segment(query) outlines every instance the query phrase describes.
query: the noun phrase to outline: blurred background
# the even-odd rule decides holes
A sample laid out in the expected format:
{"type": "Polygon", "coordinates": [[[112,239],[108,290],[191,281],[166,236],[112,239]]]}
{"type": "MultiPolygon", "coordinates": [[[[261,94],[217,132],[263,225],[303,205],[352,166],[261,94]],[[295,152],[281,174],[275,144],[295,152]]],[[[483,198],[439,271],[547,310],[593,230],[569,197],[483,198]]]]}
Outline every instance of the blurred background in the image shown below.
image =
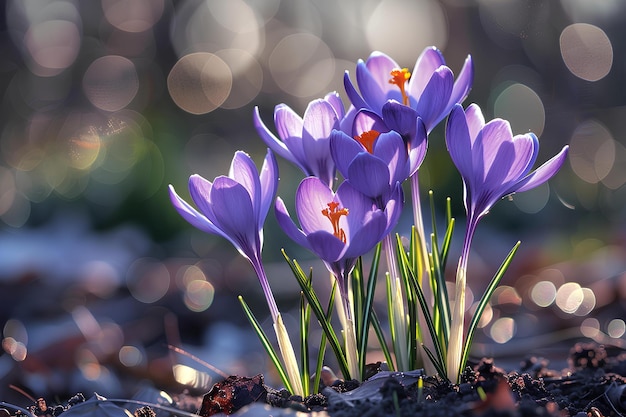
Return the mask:
{"type": "MultiPolygon", "coordinates": [[[[260,166],[266,148],[251,125],[254,105],[271,128],[274,106],[284,102],[302,115],[309,101],[337,90],[347,102],[341,77],[374,50],[383,51],[411,70],[422,49],[433,44],[443,52],[450,68],[457,74],[468,53],[474,58],[475,82],[466,104],[478,102],[486,116],[510,119],[514,133],[535,132],[541,141],[539,164],[570,144],[570,159],[550,183],[499,203],[480,224],[470,260],[470,307],[517,239],[522,247],[487,310],[476,339],[473,357],[492,356],[514,369],[527,353],[549,358],[560,370],[574,341],[591,339],[619,347],[624,343],[626,287],[626,2],[619,0],[381,0],[186,0],[5,0],[0,9],[0,315],[3,348],[0,354],[0,400],[28,404],[28,395],[66,398],[79,391],[128,398],[142,384],[172,391],[205,392],[220,376],[189,356],[194,355],[229,374],[265,374],[269,383],[278,383],[235,297],[242,293],[268,331],[272,324],[253,270],[224,239],[200,233],[182,220],[170,205],[166,185],[171,184],[187,199],[187,178],[196,172],[210,179],[227,172],[234,151],[246,150],[260,166]],[[168,349],[169,344],[184,350],[187,355],[168,349]]],[[[293,247],[270,214],[266,223],[264,255],[270,280],[289,327],[296,330],[298,289],[279,252],[283,246],[306,267],[313,267],[321,295],[328,291],[326,269],[307,252],[293,247]]],[[[429,152],[420,174],[424,190],[433,189],[440,214],[449,195],[459,224],[448,271],[452,280],[463,231],[462,183],[446,152],[442,124],[430,135],[429,152]]],[[[290,203],[302,174],[281,159],[280,195],[290,203]]],[[[409,212],[397,231],[406,234],[411,223],[409,212]]]]}

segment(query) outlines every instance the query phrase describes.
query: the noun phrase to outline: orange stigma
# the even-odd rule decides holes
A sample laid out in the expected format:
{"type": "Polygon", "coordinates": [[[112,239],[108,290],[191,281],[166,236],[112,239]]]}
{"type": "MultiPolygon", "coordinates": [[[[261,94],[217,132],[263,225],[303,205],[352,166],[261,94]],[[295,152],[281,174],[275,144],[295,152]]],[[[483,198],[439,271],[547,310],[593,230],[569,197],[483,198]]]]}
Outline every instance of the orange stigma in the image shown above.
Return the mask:
{"type": "Polygon", "coordinates": [[[349,210],[346,208],[339,209],[339,203],[334,202],[327,203],[328,208],[321,211],[322,214],[330,220],[333,227],[333,234],[338,238],[344,243],[346,243],[346,235],[344,230],[339,227],[339,221],[342,215],[348,215],[349,210]]]}
{"type": "Polygon", "coordinates": [[[373,150],[374,144],[376,140],[379,136],[381,132],[374,130],[364,131],[361,135],[356,136],[353,138],[363,145],[370,154],[373,154],[373,150]]]}
{"type": "Polygon", "coordinates": [[[411,74],[406,67],[402,69],[395,69],[390,72],[391,78],[389,79],[389,83],[398,86],[401,92],[403,100],[403,104],[407,106],[409,105],[409,98],[406,92],[405,87],[406,82],[411,78],[411,74]]]}

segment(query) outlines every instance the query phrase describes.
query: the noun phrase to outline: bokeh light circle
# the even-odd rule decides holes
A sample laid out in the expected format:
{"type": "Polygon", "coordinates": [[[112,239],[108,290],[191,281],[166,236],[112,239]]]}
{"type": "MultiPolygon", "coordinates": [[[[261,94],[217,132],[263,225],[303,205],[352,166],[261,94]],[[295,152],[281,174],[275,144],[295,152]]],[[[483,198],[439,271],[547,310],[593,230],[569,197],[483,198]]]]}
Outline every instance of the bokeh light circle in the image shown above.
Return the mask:
{"type": "Polygon", "coordinates": [[[572,169],[576,175],[586,182],[594,184],[601,181],[613,170],[615,161],[615,142],[609,130],[602,124],[595,120],[587,120],[577,126],[570,140],[570,146],[569,159],[572,169]]]}
{"type": "Polygon", "coordinates": [[[610,40],[604,31],[597,26],[586,23],[575,23],[568,26],[561,32],[560,39],[560,49],[563,60],[568,69],[576,76],[584,80],[591,81],[597,81],[603,78],[610,72],[613,61],[613,48],[610,40]]]}
{"type": "Polygon", "coordinates": [[[195,312],[200,312],[206,310],[213,302],[215,291],[213,285],[209,282],[202,280],[194,280],[189,282],[185,290],[184,297],[184,302],[188,309],[195,312]]]}
{"type": "Polygon", "coordinates": [[[507,342],[512,339],[515,334],[516,330],[516,326],[514,318],[509,317],[501,317],[495,321],[492,325],[490,329],[490,336],[496,343],[503,344],[507,342]]]}
{"type": "Polygon", "coordinates": [[[248,52],[240,49],[227,49],[225,50],[217,51],[216,55],[222,59],[229,67],[232,73],[233,81],[232,88],[228,97],[222,104],[221,107],[227,109],[234,109],[242,107],[255,99],[261,90],[263,82],[263,70],[257,59],[248,52]]]}
{"type": "Polygon", "coordinates": [[[297,97],[304,97],[323,96],[334,75],[335,69],[334,57],[328,45],[315,35],[307,33],[297,33],[286,36],[276,45],[269,58],[269,68],[272,76],[278,87],[287,93],[297,97]]]}
{"type": "Polygon", "coordinates": [[[568,282],[559,287],[556,296],[556,305],[565,313],[573,314],[581,305],[584,299],[584,293],[581,286],[577,283],[572,282],[568,282]]]}
{"type": "Polygon", "coordinates": [[[590,317],[583,320],[580,326],[581,333],[586,337],[591,338],[596,338],[600,333],[600,323],[596,318],[590,317]]]}
{"type": "Polygon", "coordinates": [[[514,134],[519,134],[528,132],[532,132],[539,138],[543,132],[545,123],[545,112],[543,103],[538,94],[529,87],[523,84],[518,83],[514,83],[503,90],[496,99],[494,105],[494,115],[509,121],[514,134]]]}
{"type": "Polygon", "coordinates": [[[522,193],[516,194],[512,197],[515,205],[523,212],[530,214],[535,214],[540,212],[545,207],[549,200],[550,194],[550,188],[547,182],[537,187],[522,193]]]}
{"type": "Polygon", "coordinates": [[[256,56],[262,49],[265,31],[261,30],[263,23],[257,13],[256,8],[249,5],[243,0],[192,0],[178,4],[170,26],[170,37],[174,48],[179,58],[194,52],[207,52],[212,53],[225,49],[242,49],[256,56]]]}
{"type": "Polygon", "coordinates": [[[537,306],[542,307],[547,307],[555,301],[556,297],[556,287],[552,282],[548,281],[539,281],[532,287],[530,295],[532,300],[537,306]]]}
{"type": "Polygon", "coordinates": [[[434,45],[443,50],[447,44],[448,27],[445,15],[440,4],[431,0],[413,1],[397,0],[382,0],[375,8],[365,26],[367,42],[372,50],[379,50],[391,56],[402,65],[412,65],[420,52],[428,46],[434,45]]]}
{"type": "Polygon", "coordinates": [[[232,86],[232,73],[228,65],[219,57],[213,53],[199,52],[186,55],[177,62],[169,73],[167,80],[168,91],[171,97],[180,108],[192,114],[203,114],[211,112],[220,106],[229,96],[232,86]]]}
{"type": "Polygon", "coordinates": [[[161,299],[167,292],[170,286],[170,275],[166,266],[161,262],[155,259],[147,258],[140,258],[132,263],[127,273],[127,286],[133,297],[139,301],[145,303],[153,303],[161,299]]]}
{"type": "Polygon", "coordinates": [[[67,20],[47,20],[31,26],[26,33],[24,41],[27,49],[35,65],[30,68],[33,73],[40,76],[55,76],[72,65],[77,57],[80,49],[81,41],[81,34],[79,29],[75,23],[67,20]]]}
{"type": "Polygon", "coordinates": [[[141,351],[137,347],[133,346],[125,345],[120,348],[118,356],[120,361],[124,366],[129,367],[133,367],[141,364],[143,360],[143,355],[141,351]]]}
{"type": "Polygon", "coordinates": [[[127,32],[143,32],[153,27],[156,22],[160,19],[164,9],[164,0],[102,0],[102,10],[107,21],[113,26],[120,30],[127,32]]]}
{"type": "Polygon", "coordinates": [[[128,59],[121,56],[109,55],[97,59],[91,63],[84,75],[83,80],[83,89],[87,97],[92,104],[99,109],[111,112],[119,111],[128,105],[133,100],[137,93],[139,88],[139,81],[137,72],[134,64],[128,59]]]}
{"type": "Polygon", "coordinates": [[[612,338],[621,338],[626,332],[626,323],[621,319],[614,319],[609,322],[607,329],[607,334],[612,338]]]}

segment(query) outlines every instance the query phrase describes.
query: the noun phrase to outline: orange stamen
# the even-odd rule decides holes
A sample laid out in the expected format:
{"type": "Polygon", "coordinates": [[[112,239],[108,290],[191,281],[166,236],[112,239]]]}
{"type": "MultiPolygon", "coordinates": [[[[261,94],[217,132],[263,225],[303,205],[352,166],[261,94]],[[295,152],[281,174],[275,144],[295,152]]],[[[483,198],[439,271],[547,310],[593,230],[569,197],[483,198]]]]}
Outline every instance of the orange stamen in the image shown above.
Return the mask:
{"type": "Polygon", "coordinates": [[[403,100],[403,104],[409,106],[409,98],[406,92],[405,87],[406,82],[411,78],[411,74],[406,67],[402,69],[395,69],[390,72],[391,78],[389,79],[389,83],[393,84],[399,87],[403,100]]]}
{"type": "Polygon", "coordinates": [[[328,208],[321,211],[323,215],[329,219],[333,227],[333,234],[338,238],[344,243],[346,243],[346,235],[344,230],[339,227],[339,222],[341,215],[349,215],[349,210],[346,208],[339,209],[339,203],[334,202],[327,203],[328,208]]]}
{"type": "Polygon", "coordinates": [[[376,140],[379,136],[381,132],[374,130],[364,131],[361,135],[356,136],[353,138],[363,145],[370,154],[373,154],[373,150],[374,144],[376,140]]]}

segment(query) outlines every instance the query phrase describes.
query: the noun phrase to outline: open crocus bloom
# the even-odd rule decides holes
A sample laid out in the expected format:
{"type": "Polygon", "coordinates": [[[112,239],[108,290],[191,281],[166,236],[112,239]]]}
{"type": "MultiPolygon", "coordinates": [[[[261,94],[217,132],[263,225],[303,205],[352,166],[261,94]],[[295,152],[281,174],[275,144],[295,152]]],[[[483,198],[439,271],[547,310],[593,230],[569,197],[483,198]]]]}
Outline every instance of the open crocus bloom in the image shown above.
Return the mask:
{"type": "Polygon", "coordinates": [[[448,120],[446,132],[446,144],[451,157],[464,181],[464,198],[468,217],[476,221],[488,212],[499,199],[513,193],[529,190],[545,182],[557,173],[565,160],[568,150],[567,145],[556,155],[534,171],[530,172],[536,160],[539,149],[538,138],[532,133],[513,136],[509,122],[501,119],[494,119],[486,124],[480,108],[476,104],[472,104],[464,111],[461,105],[455,105],[448,120]]]}
{"type": "Polygon", "coordinates": [[[382,107],[389,100],[395,100],[416,110],[429,132],[447,115],[454,104],[462,102],[468,95],[473,82],[473,67],[471,56],[468,55],[455,83],[453,72],[445,64],[445,60],[439,50],[434,47],[427,47],[418,58],[412,72],[401,68],[393,59],[381,52],[373,52],[364,63],[361,59],[357,64],[356,71],[357,91],[347,72],[344,76],[344,83],[348,97],[356,109],[367,108],[382,116],[382,107]]]}
{"type": "Polygon", "coordinates": [[[335,194],[329,187],[316,177],[308,177],[301,182],[296,193],[296,212],[300,225],[300,229],[293,221],[282,199],[277,197],[275,209],[278,222],[287,235],[297,243],[318,255],[324,262],[330,271],[339,279],[340,290],[343,284],[340,278],[346,278],[353,268],[357,258],[371,250],[397,223],[402,207],[402,191],[398,183],[383,209],[378,208],[370,198],[356,190],[349,182],[343,182],[335,194]]]}
{"type": "Polygon", "coordinates": [[[343,103],[336,92],[327,94],[323,99],[318,99],[310,102],[302,118],[285,104],[280,104],[275,107],[274,122],[278,133],[279,139],[267,128],[261,119],[256,106],[253,116],[255,126],[261,138],[275,153],[299,167],[308,176],[315,176],[331,186],[334,180],[335,168],[330,154],[329,141],[330,132],[334,129],[340,129],[340,124],[345,115],[343,103]]]}

